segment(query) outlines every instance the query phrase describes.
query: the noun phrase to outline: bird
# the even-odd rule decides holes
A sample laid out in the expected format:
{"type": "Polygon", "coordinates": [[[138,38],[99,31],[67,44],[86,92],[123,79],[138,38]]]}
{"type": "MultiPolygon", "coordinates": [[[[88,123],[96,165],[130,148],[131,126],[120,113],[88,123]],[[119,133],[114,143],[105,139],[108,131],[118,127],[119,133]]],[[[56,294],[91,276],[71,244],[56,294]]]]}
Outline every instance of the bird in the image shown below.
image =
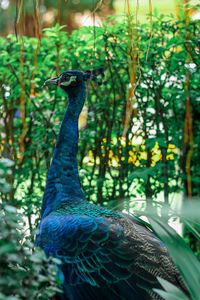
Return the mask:
{"type": "Polygon", "coordinates": [[[65,92],[68,99],[68,105],[61,125],[48,174],[42,203],[41,216],[36,236],[36,245],[44,250],[47,256],[51,256],[60,259],[58,276],[62,284],[62,293],[57,295],[56,299],[69,300],[145,300],[164,299],[155,292],[154,288],[162,289],[156,277],[160,277],[172,283],[186,293],[185,285],[164,244],[154,233],[134,216],[111,210],[105,207],[88,202],[81,185],[79,177],[77,158],[79,134],[78,125],[78,120],[85,101],[87,81],[92,80],[98,82],[98,77],[103,75],[102,69],[93,71],[68,70],[56,77],[45,80],[45,86],[59,87],[65,92]]]}

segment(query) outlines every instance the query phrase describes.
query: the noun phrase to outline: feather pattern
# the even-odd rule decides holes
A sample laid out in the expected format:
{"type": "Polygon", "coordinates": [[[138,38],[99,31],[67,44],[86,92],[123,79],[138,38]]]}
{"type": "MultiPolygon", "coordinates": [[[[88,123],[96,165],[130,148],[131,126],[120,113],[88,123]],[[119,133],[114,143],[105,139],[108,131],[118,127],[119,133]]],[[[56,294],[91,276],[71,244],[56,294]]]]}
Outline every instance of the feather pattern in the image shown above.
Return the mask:
{"type": "Polygon", "coordinates": [[[151,289],[161,287],[156,278],[158,276],[163,278],[178,286],[185,291],[184,285],[176,268],[170,258],[164,245],[152,232],[141,224],[134,218],[121,213],[112,211],[100,206],[88,203],[81,188],[78,172],[76,156],[78,148],[78,118],[85,100],[85,82],[88,78],[88,73],[77,71],[68,71],[49,81],[54,84],[59,85],[69,94],[69,104],[62,123],[48,177],[43,200],[42,215],[36,239],[36,245],[44,249],[47,255],[59,258],[62,263],[59,276],[63,281],[63,294],[57,297],[64,300],[90,300],[130,299],[138,300],[153,299],[162,299],[151,289]],[[65,80],[73,75],[73,80],[65,80]]]}

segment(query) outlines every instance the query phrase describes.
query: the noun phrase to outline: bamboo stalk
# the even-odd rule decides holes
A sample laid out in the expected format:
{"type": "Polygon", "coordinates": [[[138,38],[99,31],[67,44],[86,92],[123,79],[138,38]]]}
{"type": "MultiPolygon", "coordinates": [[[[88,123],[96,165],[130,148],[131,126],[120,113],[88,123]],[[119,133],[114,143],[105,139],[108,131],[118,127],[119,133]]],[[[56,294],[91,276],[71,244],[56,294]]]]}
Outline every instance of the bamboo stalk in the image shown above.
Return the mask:
{"type": "Polygon", "coordinates": [[[152,2],[153,1],[149,0],[149,5],[150,21],[150,33],[148,46],[146,54],[146,62],[148,59],[149,49],[150,49],[152,37],[153,35],[153,17],[152,19],[153,11],[152,2]]]}
{"type": "MultiPolygon", "coordinates": [[[[187,183],[187,194],[188,198],[192,198],[192,190],[191,169],[191,165],[193,150],[193,135],[192,126],[193,122],[192,115],[191,107],[190,92],[190,83],[191,75],[189,70],[187,70],[186,73],[185,89],[186,97],[186,110],[185,114],[184,135],[184,139],[185,149],[189,149],[188,150],[186,154],[186,161],[185,170],[187,178],[186,185],[187,183]]],[[[183,7],[185,18],[186,33],[185,38],[186,42],[191,40],[190,39],[190,33],[188,29],[187,31],[187,28],[190,23],[190,11],[189,7],[190,1],[188,0],[183,0],[183,3],[184,7],[183,7]]],[[[190,56],[191,48],[190,43],[188,43],[188,47],[187,63],[191,63],[191,54],[190,56]]]]}
{"type": "Polygon", "coordinates": [[[20,161],[22,161],[24,154],[25,147],[24,143],[24,139],[26,134],[27,127],[26,120],[26,110],[25,95],[25,91],[24,72],[24,43],[22,39],[21,43],[20,52],[20,100],[20,112],[22,124],[22,128],[21,133],[19,139],[19,145],[20,157],[20,161]]]}
{"type": "MultiPolygon", "coordinates": [[[[137,1],[136,12],[136,23],[134,23],[134,20],[131,11],[130,3],[129,0],[125,1],[127,9],[128,29],[129,38],[128,57],[128,65],[130,80],[126,102],[126,108],[124,124],[123,136],[127,136],[126,135],[128,131],[128,128],[133,109],[133,105],[136,101],[134,93],[135,89],[137,85],[137,78],[136,80],[138,66],[139,56],[139,50],[138,39],[139,39],[137,30],[138,14],[139,5],[139,1],[137,1]],[[136,37],[135,39],[133,38],[136,37]]],[[[134,115],[136,114],[135,112],[134,115]]]]}

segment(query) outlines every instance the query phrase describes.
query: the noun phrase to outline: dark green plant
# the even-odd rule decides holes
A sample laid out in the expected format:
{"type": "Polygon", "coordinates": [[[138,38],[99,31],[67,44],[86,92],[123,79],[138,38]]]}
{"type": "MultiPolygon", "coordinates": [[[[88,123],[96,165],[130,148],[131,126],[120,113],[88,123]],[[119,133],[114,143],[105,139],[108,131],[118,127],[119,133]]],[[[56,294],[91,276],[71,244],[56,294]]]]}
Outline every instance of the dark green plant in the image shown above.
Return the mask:
{"type": "Polygon", "coordinates": [[[45,255],[43,251],[39,250],[33,252],[33,245],[29,238],[22,234],[25,225],[22,217],[13,206],[0,206],[1,211],[0,215],[1,219],[0,232],[0,266],[1,264],[0,273],[0,300],[35,299],[50,299],[57,292],[59,292],[58,283],[56,280],[57,272],[56,263],[59,263],[54,259],[48,259],[45,255]]]}
{"type": "MultiPolygon", "coordinates": [[[[57,268],[58,260],[51,258],[47,258],[43,251],[38,249],[34,252],[34,246],[30,239],[30,235],[28,235],[28,228],[26,233],[25,229],[27,225],[24,220],[23,215],[19,213],[15,207],[13,206],[0,203],[0,218],[1,220],[0,227],[0,300],[38,299],[45,300],[51,298],[55,293],[60,291],[57,276],[58,269],[57,268]]],[[[11,177],[11,172],[10,167],[13,166],[13,162],[6,159],[1,159],[0,162],[1,181],[0,190],[3,193],[8,192],[11,188],[9,184],[5,179],[5,175],[9,174],[11,177]]]]}
{"type": "MultiPolygon", "coordinates": [[[[163,208],[162,215],[158,215],[155,210],[151,210],[143,213],[139,212],[140,214],[144,215],[149,219],[151,228],[156,234],[164,243],[168,249],[170,255],[174,262],[177,266],[188,289],[192,300],[199,300],[200,268],[200,262],[182,237],[178,235],[174,229],[168,225],[168,221],[173,218],[173,219],[178,218],[182,225],[186,227],[191,234],[194,234],[199,244],[200,242],[200,229],[199,206],[199,200],[196,201],[185,203],[181,209],[175,210],[163,208]]],[[[188,299],[182,292],[172,285],[166,281],[160,278],[161,285],[165,288],[166,292],[160,290],[156,290],[165,300],[188,299]]]]}
{"type": "Polygon", "coordinates": [[[14,166],[14,162],[8,159],[2,158],[0,160],[0,194],[6,193],[10,192],[12,188],[10,184],[9,183],[9,179],[11,179],[12,172],[10,168],[14,166]]]}

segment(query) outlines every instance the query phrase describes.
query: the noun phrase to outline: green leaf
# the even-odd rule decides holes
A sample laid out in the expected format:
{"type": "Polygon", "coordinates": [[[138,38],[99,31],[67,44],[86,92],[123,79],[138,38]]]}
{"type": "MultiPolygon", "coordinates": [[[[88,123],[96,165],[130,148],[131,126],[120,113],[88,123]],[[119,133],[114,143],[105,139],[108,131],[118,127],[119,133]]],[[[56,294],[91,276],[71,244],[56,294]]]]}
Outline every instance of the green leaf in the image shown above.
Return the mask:
{"type": "Polygon", "coordinates": [[[156,292],[160,295],[166,300],[189,300],[189,298],[179,289],[176,286],[169,282],[163,279],[164,278],[157,277],[158,280],[162,286],[165,290],[165,291],[158,289],[154,289],[155,293],[156,292]]]}
{"type": "Polygon", "coordinates": [[[200,241],[200,232],[196,229],[194,225],[190,224],[189,222],[185,220],[184,223],[188,229],[189,231],[189,232],[193,233],[193,234],[197,239],[198,240],[200,241]]]}
{"type": "Polygon", "coordinates": [[[200,291],[199,286],[200,288],[200,264],[198,260],[195,256],[192,251],[181,237],[167,224],[159,218],[155,219],[155,218],[150,217],[150,223],[153,229],[161,239],[162,239],[166,246],[174,262],[177,266],[181,273],[186,285],[190,292],[193,300],[198,300],[200,291]]]}

